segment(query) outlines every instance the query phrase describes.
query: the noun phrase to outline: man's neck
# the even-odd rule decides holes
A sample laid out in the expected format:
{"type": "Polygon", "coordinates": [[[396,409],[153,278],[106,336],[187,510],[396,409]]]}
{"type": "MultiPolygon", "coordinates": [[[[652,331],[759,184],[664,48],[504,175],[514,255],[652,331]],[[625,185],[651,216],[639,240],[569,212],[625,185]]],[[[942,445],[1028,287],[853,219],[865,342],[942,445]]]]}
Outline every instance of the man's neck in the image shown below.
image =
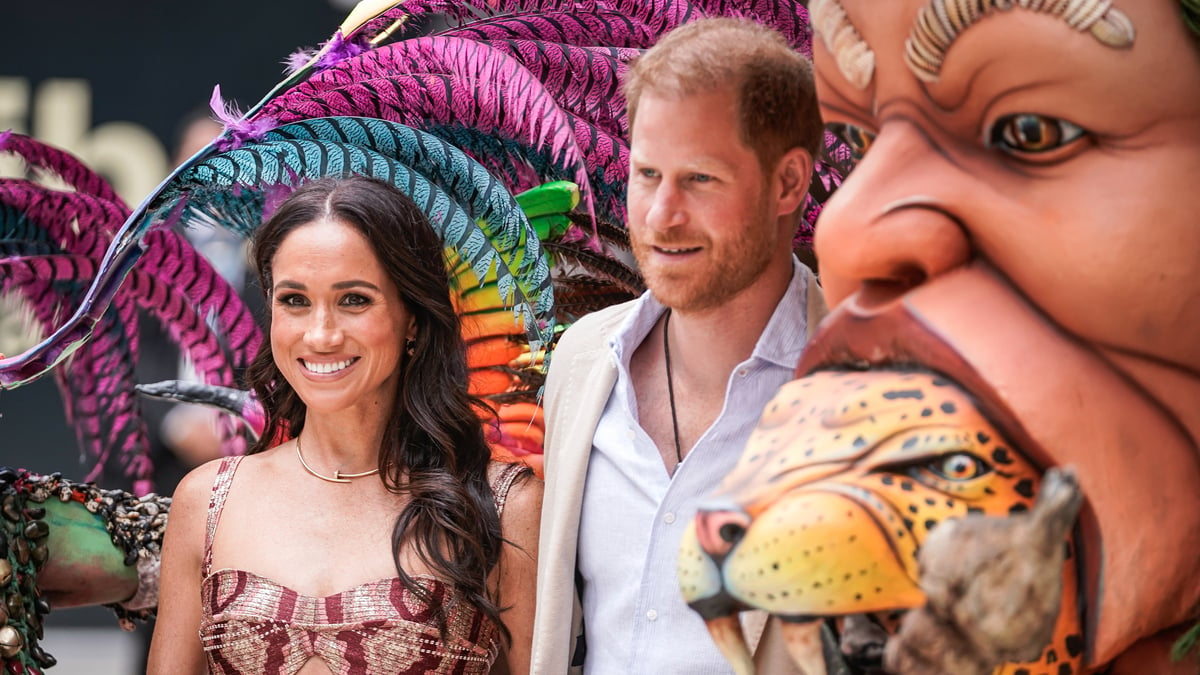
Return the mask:
{"type": "Polygon", "coordinates": [[[677,376],[707,390],[716,386],[723,390],[733,369],[740,363],[749,358],[791,282],[793,270],[789,264],[786,275],[780,274],[773,279],[764,279],[718,307],[698,311],[672,310],[669,335],[673,368],[677,376]]]}
{"type": "Polygon", "coordinates": [[[635,351],[631,360],[631,370],[640,423],[658,449],[668,473],[673,473],[678,455],[686,455],[701,436],[713,423],[724,406],[727,384],[735,367],[750,357],[791,281],[792,269],[789,258],[787,269],[772,269],[748,288],[717,307],[703,311],[672,310],[668,320],[659,321],[635,351]],[[667,368],[668,348],[670,356],[669,372],[667,368]]]}

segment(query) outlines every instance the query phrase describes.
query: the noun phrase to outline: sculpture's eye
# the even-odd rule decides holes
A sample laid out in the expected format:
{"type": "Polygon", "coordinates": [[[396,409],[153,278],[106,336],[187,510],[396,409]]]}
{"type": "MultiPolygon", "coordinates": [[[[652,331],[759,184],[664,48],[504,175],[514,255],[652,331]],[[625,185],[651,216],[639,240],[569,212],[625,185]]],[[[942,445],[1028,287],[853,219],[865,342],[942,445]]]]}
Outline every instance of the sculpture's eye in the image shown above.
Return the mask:
{"type": "Polygon", "coordinates": [[[952,481],[963,481],[973,479],[990,472],[991,468],[987,464],[971,454],[962,452],[941,456],[928,464],[927,468],[939,477],[952,481]]]}
{"type": "Polygon", "coordinates": [[[874,141],[875,134],[860,127],[848,123],[836,122],[828,124],[826,128],[838,138],[843,141],[850,150],[854,161],[861,160],[874,141]]]}
{"type": "Polygon", "coordinates": [[[1070,122],[1052,117],[1034,114],[1014,114],[999,118],[993,125],[989,134],[988,146],[998,148],[1011,154],[1031,154],[1048,153],[1071,144],[1083,137],[1086,133],[1084,129],[1070,122]]]}

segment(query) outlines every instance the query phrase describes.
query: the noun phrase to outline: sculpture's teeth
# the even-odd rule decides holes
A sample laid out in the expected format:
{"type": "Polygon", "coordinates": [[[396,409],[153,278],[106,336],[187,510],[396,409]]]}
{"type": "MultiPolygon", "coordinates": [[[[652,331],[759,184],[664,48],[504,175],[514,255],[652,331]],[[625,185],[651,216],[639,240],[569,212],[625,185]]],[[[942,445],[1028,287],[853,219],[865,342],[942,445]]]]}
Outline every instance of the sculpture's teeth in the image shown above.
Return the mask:
{"type": "Polygon", "coordinates": [[[804,675],[826,675],[827,671],[822,648],[821,633],[822,620],[816,620],[811,622],[803,623],[783,622],[782,631],[788,652],[792,660],[804,675]]]}
{"type": "MultiPolygon", "coordinates": [[[[755,668],[736,613],[725,616],[707,620],[706,625],[715,644],[734,671],[735,675],[754,675],[755,668]]],[[[820,648],[818,643],[818,652],[820,648]]]]}

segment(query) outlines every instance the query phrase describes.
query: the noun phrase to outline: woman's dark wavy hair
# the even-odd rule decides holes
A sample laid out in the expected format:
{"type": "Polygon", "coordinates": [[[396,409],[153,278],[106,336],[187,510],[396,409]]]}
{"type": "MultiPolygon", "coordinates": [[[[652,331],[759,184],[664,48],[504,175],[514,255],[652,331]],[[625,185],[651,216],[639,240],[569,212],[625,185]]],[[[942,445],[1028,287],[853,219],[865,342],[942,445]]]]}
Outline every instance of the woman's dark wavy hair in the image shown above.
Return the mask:
{"type": "MultiPolygon", "coordinates": [[[[261,285],[270,301],[273,259],[285,238],[303,225],[327,219],[353,226],[364,235],[416,321],[415,352],[402,357],[396,401],[384,432],[379,454],[380,475],[390,491],[411,497],[397,518],[392,535],[392,551],[403,586],[434,608],[445,641],[446,610],[400,566],[401,545],[412,542],[420,559],[441,579],[453,585],[469,602],[501,626],[506,639],[511,639],[499,618],[500,608],[489,598],[487,577],[499,558],[503,538],[487,475],[490,454],[477,411],[483,404],[469,394],[466,349],[460,333],[459,318],[451,304],[443,244],[418,206],[406,195],[383,181],[358,176],[338,179],[324,179],[304,185],[288,197],[256,234],[252,254],[261,285]]],[[[245,377],[263,404],[267,424],[250,453],[262,452],[280,438],[299,436],[305,424],[306,406],[276,366],[268,338],[249,367],[245,377]]]]}

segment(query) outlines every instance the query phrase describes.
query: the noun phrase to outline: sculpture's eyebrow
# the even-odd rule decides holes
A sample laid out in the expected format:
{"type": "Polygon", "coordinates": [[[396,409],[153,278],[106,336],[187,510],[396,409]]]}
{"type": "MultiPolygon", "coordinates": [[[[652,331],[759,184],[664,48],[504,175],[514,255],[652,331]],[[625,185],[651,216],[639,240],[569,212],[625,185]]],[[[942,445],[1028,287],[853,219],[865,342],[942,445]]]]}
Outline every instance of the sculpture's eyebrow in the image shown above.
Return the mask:
{"type": "Polygon", "coordinates": [[[860,90],[865,89],[873,77],[875,64],[875,55],[850,21],[838,0],[811,0],[809,4],[810,21],[815,34],[821,37],[825,46],[834,56],[839,69],[848,82],[860,90]]]}
{"type": "Polygon", "coordinates": [[[1133,44],[1135,33],[1133,24],[1124,13],[1112,6],[1112,0],[931,0],[919,12],[906,43],[905,61],[917,77],[926,82],[938,82],[941,68],[947,51],[960,34],[980,20],[1000,12],[1020,9],[1042,13],[1062,19],[1068,26],[1077,31],[1088,31],[1102,43],[1112,48],[1128,48],[1133,44]]]}

